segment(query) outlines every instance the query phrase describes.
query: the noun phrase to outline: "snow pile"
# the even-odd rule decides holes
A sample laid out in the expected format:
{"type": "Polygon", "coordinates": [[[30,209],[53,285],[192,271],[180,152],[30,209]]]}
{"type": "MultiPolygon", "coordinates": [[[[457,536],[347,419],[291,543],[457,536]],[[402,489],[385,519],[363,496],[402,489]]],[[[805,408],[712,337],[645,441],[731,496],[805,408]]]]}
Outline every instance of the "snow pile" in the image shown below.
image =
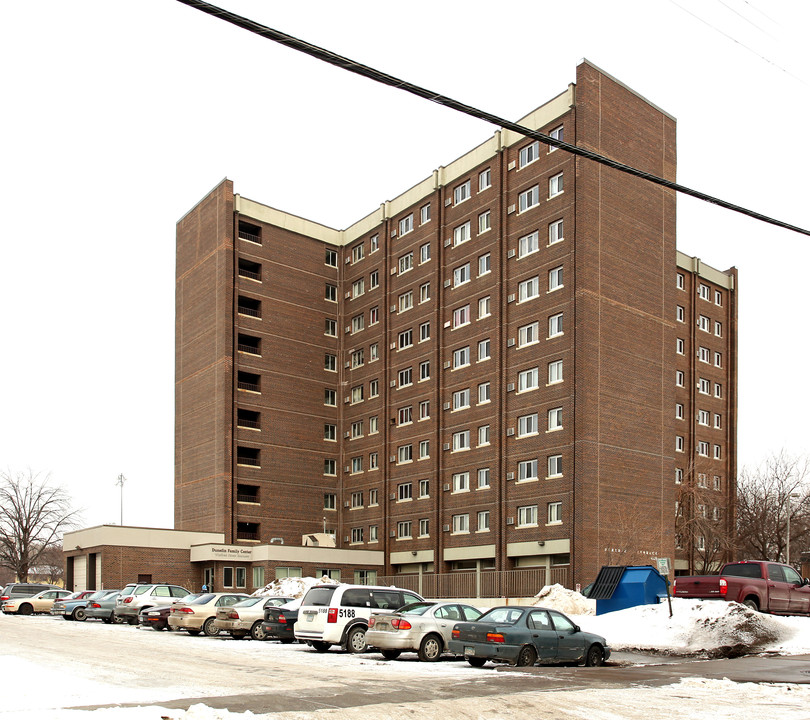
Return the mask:
{"type": "Polygon", "coordinates": [[[774,646],[783,647],[795,636],[800,626],[796,621],[803,621],[802,626],[807,624],[807,618],[784,619],[759,613],[739,604],[716,601],[707,602],[674,598],[672,602],[673,617],[669,617],[668,603],[640,606],[593,617],[585,616],[577,620],[583,629],[605,636],[612,649],[656,651],[666,653],[707,655],[711,657],[723,656],[727,657],[763,651],[774,646]]]}
{"type": "Polygon", "coordinates": [[[540,592],[536,595],[534,605],[557,610],[567,614],[578,615],[595,615],[596,601],[591,600],[579,593],[565,588],[559,584],[549,586],[544,586],[540,592]]]}
{"type": "Polygon", "coordinates": [[[302,597],[314,585],[334,583],[335,582],[326,576],[321,578],[309,577],[290,577],[277,579],[272,581],[262,588],[253,592],[252,595],[265,597],[270,596],[276,596],[296,598],[302,597]]]}

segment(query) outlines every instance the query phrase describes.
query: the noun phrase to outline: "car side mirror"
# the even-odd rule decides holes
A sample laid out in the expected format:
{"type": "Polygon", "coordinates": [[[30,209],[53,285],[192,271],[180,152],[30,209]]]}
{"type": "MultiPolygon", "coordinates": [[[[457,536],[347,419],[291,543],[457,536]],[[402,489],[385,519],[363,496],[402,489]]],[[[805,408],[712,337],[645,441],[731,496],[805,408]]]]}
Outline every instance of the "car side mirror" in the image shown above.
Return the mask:
{"type": "Polygon", "coordinates": [[[574,632],[580,632],[581,630],[580,626],[576,625],[574,625],[574,632]]]}
{"type": "Polygon", "coordinates": [[[802,584],[802,585],[807,586],[805,585],[810,585],[810,579],[808,578],[804,578],[802,584]]]}

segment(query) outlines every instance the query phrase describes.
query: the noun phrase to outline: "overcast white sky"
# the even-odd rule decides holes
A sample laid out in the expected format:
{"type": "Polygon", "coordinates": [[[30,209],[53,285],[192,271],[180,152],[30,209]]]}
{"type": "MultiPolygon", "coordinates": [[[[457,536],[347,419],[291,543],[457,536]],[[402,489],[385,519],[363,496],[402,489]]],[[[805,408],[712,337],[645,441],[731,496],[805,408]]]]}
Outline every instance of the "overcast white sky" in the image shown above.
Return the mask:
{"type": "MultiPolygon", "coordinates": [[[[0,30],[0,324],[3,340],[0,380],[0,467],[48,472],[72,493],[88,525],[120,521],[118,474],[125,474],[124,524],[172,527],[173,517],[174,250],[176,221],[226,175],[243,196],[342,229],[490,136],[494,127],[318,62],[170,0],[121,3],[104,0],[5,2],[0,30]]],[[[584,56],[678,119],[678,181],[808,229],[810,65],[806,36],[810,6],[805,0],[547,0],[364,2],[219,0],[222,7],[501,116],[515,120],[567,88],[584,56]]],[[[739,267],[739,464],[752,466],[780,448],[794,454],[810,452],[808,417],[806,286],[810,239],[688,198],[678,197],[678,248],[720,269],[739,267]]]]}

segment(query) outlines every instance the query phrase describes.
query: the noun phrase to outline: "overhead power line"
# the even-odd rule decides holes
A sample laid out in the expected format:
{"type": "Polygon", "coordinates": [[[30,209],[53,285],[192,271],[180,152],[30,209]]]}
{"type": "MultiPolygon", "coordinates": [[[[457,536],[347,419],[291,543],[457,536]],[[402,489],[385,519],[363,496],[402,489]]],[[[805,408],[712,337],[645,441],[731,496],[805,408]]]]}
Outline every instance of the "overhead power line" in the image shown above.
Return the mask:
{"type": "Polygon", "coordinates": [[[201,0],[177,0],[182,3],[256,34],[338,67],[388,86],[400,89],[438,104],[555,147],[570,153],[678,192],[770,224],[810,236],[810,231],[723,200],[646,172],[578,146],[562,141],[448,97],[413,84],[347,58],[201,0]]]}

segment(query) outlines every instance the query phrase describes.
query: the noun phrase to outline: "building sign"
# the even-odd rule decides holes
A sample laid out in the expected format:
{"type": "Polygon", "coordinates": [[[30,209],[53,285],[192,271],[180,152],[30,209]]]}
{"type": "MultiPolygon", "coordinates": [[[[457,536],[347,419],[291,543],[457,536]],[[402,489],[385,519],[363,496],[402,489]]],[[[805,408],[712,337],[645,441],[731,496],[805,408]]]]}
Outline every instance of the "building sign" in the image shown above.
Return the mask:
{"type": "Polygon", "coordinates": [[[253,549],[242,547],[223,545],[200,545],[191,547],[191,562],[209,560],[231,561],[252,562],[253,549]]]}

